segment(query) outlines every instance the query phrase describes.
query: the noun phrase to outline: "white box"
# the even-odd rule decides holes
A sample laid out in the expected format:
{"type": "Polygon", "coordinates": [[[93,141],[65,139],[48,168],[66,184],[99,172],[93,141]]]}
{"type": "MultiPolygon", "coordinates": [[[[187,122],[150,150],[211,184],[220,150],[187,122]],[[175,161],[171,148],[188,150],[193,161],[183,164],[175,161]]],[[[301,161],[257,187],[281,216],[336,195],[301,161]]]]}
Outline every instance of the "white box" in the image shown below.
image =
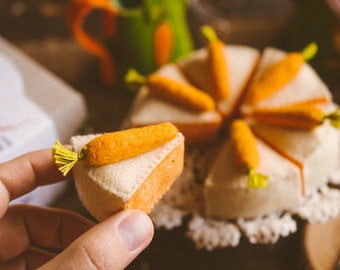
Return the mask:
{"type": "MultiPolygon", "coordinates": [[[[60,140],[63,143],[68,143],[70,137],[76,134],[86,117],[87,112],[85,102],[83,96],[11,44],[0,36],[0,162],[4,162],[27,152],[43,148],[51,148],[56,139],[60,140]]],[[[16,200],[16,201],[42,205],[50,204],[63,189],[65,183],[59,183],[50,186],[40,187],[31,193],[16,200]]]]}

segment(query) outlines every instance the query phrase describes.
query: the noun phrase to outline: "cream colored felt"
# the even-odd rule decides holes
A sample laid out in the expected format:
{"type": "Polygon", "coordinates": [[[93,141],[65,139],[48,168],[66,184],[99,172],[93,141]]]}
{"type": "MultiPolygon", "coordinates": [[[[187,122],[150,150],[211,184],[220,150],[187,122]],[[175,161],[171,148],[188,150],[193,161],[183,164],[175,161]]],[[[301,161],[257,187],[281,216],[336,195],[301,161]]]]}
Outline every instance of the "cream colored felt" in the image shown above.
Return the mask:
{"type": "MultiPolygon", "coordinates": [[[[224,100],[217,100],[218,108],[225,117],[227,117],[232,113],[235,106],[239,100],[249,81],[258,62],[260,54],[258,50],[247,46],[235,45],[227,45],[224,49],[224,56],[226,60],[229,80],[230,84],[230,94],[228,98],[224,100]]],[[[203,48],[196,51],[187,57],[179,61],[178,65],[191,82],[199,88],[211,94],[212,92],[212,83],[209,74],[209,66],[207,61],[208,57],[207,48],[203,48]]]]}
{"type": "MultiPolygon", "coordinates": [[[[338,160],[339,144],[339,133],[328,122],[313,130],[297,130],[286,128],[278,128],[252,124],[257,137],[257,142],[260,152],[260,164],[257,172],[267,175],[270,179],[267,188],[247,188],[248,173],[233,164],[234,158],[230,149],[230,142],[227,141],[213,164],[204,185],[204,204],[206,216],[226,219],[255,217],[286,209],[296,205],[305,194],[309,194],[327,182],[329,174],[338,160]]],[[[205,142],[219,131],[220,125],[225,125],[227,131],[227,120],[235,108],[247,113],[251,112],[251,107],[237,103],[251,81],[255,80],[266,68],[284,57],[286,53],[280,50],[267,47],[259,60],[259,51],[245,46],[229,45],[224,48],[228,65],[231,88],[231,96],[226,100],[217,102],[218,111],[202,113],[190,112],[152,95],[146,86],[142,87],[134,102],[131,115],[131,121],[134,126],[149,124],[167,121],[174,123],[185,134],[187,141],[201,141],[205,142]],[[215,127],[209,134],[209,125],[215,127]]],[[[312,68],[308,64],[304,64],[297,76],[275,94],[256,105],[269,108],[304,103],[322,104],[328,110],[332,97],[327,87],[312,68]]],[[[176,63],[167,65],[156,72],[178,81],[189,83],[212,95],[212,90],[207,61],[207,50],[203,48],[198,50],[176,63]]]]}
{"type": "MultiPolygon", "coordinates": [[[[169,188],[173,182],[180,174],[183,168],[184,144],[184,136],[179,132],[176,138],[164,145],[136,157],[124,160],[113,164],[101,166],[91,166],[83,161],[78,161],[73,169],[73,174],[75,179],[75,183],[80,199],[89,212],[98,220],[102,220],[118,211],[129,208],[134,208],[139,209],[148,213],[154,205],[169,188]]],[[[75,152],[79,153],[84,145],[96,136],[94,135],[76,136],[71,138],[71,143],[75,152]]]]}
{"type": "Polygon", "coordinates": [[[298,164],[302,168],[303,178],[304,194],[308,194],[312,192],[318,187],[328,181],[330,174],[334,169],[338,161],[339,149],[339,131],[333,127],[326,121],[324,124],[312,130],[291,129],[262,125],[254,125],[253,130],[255,134],[269,143],[272,147],[298,164]]]}
{"type": "Polygon", "coordinates": [[[257,140],[257,144],[260,155],[260,163],[256,171],[269,177],[267,188],[251,188],[247,187],[248,178],[246,169],[238,167],[234,163],[234,157],[231,148],[231,142],[228,140],[221,151],[210,172],[206,180],[204,188],[205,202],[205,214],[209,217],[214,217],[228,219],[243,217],[248,218],[264,215],[290,207],[296,204],[301,196],[300,175],[298,168],[292,163],[280,155],[268,146],[259,140],[257,140]]]}
{"type": "MultiPolygon", "coordinates": [[[[170,122],[178,127],[185,137],[187,142],[194,142],[208,140],[214,140],[219,130],[222,119],[221,115],[216,111],[196,112],[173,104],[150,93],[147,86],[143,86],[137,95],[133,104],[130,114],[131,126],[141,126],[164,122],[170,122]]],[[[175,64],[169,64],[156,71],[158,73],[175,80],[181,82],[189,83],[175,64]]]]}
{"type": "MultiPolygon", "coordinates": [[[[332,98],[328,88],[318,75],[308,63],[304,63],[296,77],[292,78],[291,81],[272,95],[255,105],[261,108],[269,108],[292,105],[295,104],[315,102],[319,102],[323,103],[330,102],[332,98]]],[[[286,56],[286,52],[274,48],[268,47],[264,51],[251,83],[257,79],[264,71],[264,70],[286,56]]],[[[242,108],[243,112],[247,112],[250,109],[246,106],[242,108]]]]}

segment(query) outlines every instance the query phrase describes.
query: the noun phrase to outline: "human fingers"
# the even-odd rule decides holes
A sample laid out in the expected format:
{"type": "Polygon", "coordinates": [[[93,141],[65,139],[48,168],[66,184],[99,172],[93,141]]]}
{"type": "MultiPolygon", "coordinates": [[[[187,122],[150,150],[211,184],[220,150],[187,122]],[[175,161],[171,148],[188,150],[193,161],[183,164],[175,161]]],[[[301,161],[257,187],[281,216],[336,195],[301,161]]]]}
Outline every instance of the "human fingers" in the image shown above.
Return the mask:
{"type": "Polygon", "coordinates": [[[59,171],[52,158],[52,149],[44,149],[28,153],[10,161],[0,164],[0,218],[2,217],[8,207],[9,201],[29,192],[38,186],[54,183],[63,179],[65,179],[59,171]]]}
{"type": "Polygon", "coordinates": [[[48,252],[40,249],[34,248],[30,248],[24,253],[17,257],[8,261],[0,263],[0,270],[17,269],[26,269],[26,270],[39,268],[42,265],[46,263],[50,260],[56,256],[56,254],[52,252],[48,252]]]}
{"type": "Polygon", "coordinates": [[[6,262],[23,254],[32,247],[43,249],[55,250],[59,251],[65,248],[78,237],[93,226],[95,224],[80,215],[73,212],[39,207],[27,205],[11,205],[5,216],[0,221],[0,262],[6,262]]]}
{"type": "Polygon", "coordinates": [[[56,269],[60,270],[65,269],[99,269],[103,270],[108,269],[124,269],[151,241],[154,232],[152,223],[146,214],[137,210],[126,210],[115,215],[107,219],[95,226],[76,240],[66,249],[59,255],[46,264],[41,269],[51,270],[56,269]]]}

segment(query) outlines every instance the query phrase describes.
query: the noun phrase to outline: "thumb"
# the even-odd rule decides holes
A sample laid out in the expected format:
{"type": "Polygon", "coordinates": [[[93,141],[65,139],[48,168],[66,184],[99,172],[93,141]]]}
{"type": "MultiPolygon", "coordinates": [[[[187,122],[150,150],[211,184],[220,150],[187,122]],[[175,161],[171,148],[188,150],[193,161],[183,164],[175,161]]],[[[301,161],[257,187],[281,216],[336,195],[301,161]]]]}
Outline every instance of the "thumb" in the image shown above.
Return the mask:
{"type": "Polygon", "coordinates": [[[151,221],[147,215],[140,211],[134,210],[126,210],[115,215],[96,225],[76,240],[66,249],[62,253],[46,264],[40,269],[97,269],[123,269],[143,250],[148,246],[153,236],[153,226],[151,221]]]}

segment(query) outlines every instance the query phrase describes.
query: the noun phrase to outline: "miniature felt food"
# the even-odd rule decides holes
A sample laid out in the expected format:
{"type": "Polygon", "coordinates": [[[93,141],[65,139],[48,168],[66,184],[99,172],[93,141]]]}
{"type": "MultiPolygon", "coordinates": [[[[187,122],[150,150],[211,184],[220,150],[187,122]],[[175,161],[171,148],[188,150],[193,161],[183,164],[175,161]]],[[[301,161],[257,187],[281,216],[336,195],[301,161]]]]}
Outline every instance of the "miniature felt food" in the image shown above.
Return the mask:
{"type": "MultiPolygon", "coordinates": [[[[167,207],[161,209],[154,215],[160,224],[167,228],[172,222],[168,220],[181,210],[183,216],[192,215],[192,220],[197,220],[198,216],[207,221],[206,227],[211,233],[210,222],[230,222],[240,219],[255,219],[289,211],[314,194],[318,193],[321,187],[327,186],[331,175],[338,166],[339,146],[339,108],[333,101],[329,89],[307,61],[316,55],[319,46],[312,42],[300,52],[285,52],[276,48],[268,47],[261,52],[248,46],[224,44],[210,27],[206,26],[201,29],[207,39],[207,46],[194,51],[187,56],[173,63],[166,64],[153,73],[144,78],[134,71],[127,75],[127,83],[139,83],[140,87],[129,115],[130,125],[135,127],[167,121],[172,122],[184,135],[187,143],[184,169],[185,173],[162,200],[167,207]],[[203,106],[191,106],[196,102],[203,106]]],[[[228,245],[223,237],[209,241],[209,236],[204,235],[204,230],[195,240],[200,241],[207,240],[206,246],[228,245]]],[[[193,229],[188,235],[199,235],[193,229]]]]}
{"type": "Polygon", "coordinates": [[[170,187],[182,172],[184,155],[184,138],[174,125],[167,123],[158,124],[98,135],[75,136],[70,139],[73,151],[65,148],[57,141],[53,148],[53,157],[61,172],[65,175],[73,168],[75,183],[80,199],[89,212],[98,220],[102,220],[109,216],[123,209],[140,209],[148,214],[154,205],[170,187]]]}

